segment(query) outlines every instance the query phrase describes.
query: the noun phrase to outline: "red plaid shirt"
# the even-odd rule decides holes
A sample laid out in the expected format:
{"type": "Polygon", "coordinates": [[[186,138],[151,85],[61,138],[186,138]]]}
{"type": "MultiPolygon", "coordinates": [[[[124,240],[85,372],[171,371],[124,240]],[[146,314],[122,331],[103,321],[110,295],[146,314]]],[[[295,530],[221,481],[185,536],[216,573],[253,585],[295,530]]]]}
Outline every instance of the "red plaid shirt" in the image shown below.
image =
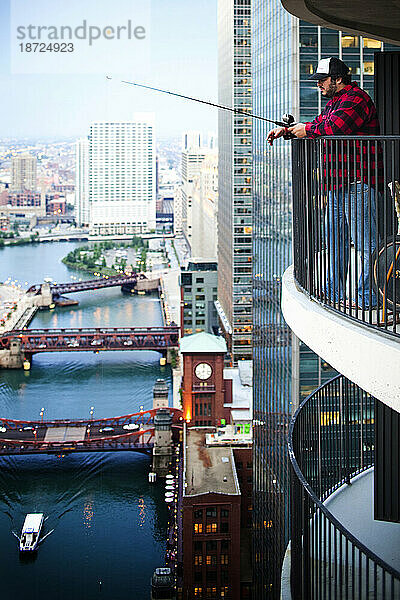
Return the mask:
{"type": "MultiPolygon", "coordinates": [[[[379,123],[375,106],[370,96],[355,83],[351,83],[338,93],[328,102],[320,115],[314,121],[306,123],[306,136],[311,139],[323,136],[348,136],[379,135],[380,130],[379,123]]],[[[328,187],[335,187],[362,180],[366,183],[376,184],[376,174],[379,183],[383,183],[383,174],[380,143],[372,141],[345,141],[323,140],[323,145],[325,182],[328,187]]]]}

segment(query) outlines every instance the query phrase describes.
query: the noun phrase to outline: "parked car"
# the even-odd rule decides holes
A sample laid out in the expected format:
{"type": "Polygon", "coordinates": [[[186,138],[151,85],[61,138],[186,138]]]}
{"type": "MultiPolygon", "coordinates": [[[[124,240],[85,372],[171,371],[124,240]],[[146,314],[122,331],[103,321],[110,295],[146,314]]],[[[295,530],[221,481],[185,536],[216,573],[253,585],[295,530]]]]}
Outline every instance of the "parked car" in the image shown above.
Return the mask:
{"type": "Polygon", "coordinates": [[[124,430],[133,431],[139,430],[139,425],[135,423],[131,423],[123,425],[123,428],[124,430]]]}

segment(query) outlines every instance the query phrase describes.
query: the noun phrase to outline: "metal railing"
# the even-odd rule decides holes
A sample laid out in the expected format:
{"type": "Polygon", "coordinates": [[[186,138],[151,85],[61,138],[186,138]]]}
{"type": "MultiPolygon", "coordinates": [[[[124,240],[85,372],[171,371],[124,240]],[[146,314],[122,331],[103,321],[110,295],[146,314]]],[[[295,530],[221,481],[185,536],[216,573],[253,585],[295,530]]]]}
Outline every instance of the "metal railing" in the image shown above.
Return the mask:
{"type": "Polygon", "coordinates": [[[293,201],[293,244],[295,277],[299,285],[314,298],[325,305],[354,319],[400,336],[400,136],[337,136],[321,138],[296,140],[292,141],[293,201]]]}
{"type": "MultiPolygon", "coordinates": [[[[400,597],[400,574],[348,531],[328,509],[325,500],[342,485],[350,483],[351,478],[374,466],[374,399],[351,381],[339,375],[313,392],[301,405],[293,416],[289,429],[288,445],[291,464],[291,591],[293,600],[345,599],[360,600],[393,600],[400,597]]],[[[348,512],[357,511],[358,506],[347,506],[348,512]]],[[[362,500],[373,503],[372,496],[362,500]]]]}

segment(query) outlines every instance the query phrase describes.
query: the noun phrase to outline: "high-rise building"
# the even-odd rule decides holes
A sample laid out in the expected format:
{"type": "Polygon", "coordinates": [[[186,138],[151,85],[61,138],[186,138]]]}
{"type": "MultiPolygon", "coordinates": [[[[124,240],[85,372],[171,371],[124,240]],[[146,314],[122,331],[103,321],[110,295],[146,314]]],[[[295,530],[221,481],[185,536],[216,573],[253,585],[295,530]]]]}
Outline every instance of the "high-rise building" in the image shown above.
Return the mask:
{"type": "MultiPolygon", "coordinates": [[[[218,144],[219,152],[218,175],[218,263],[219,275],[217,308],[224,333],[234,364],[239,360],[252,358],[252,191],[251,179],[252,125],[252,119],[244,114],[236,114],[226,111],[220,111],[218,123],[218,144]]],[[[218,0],[218,97],[221,104],[245,111],[251,111],[251,0],[218,0]]]]}
{"type": "Polygon", "coordinates": [[[217,285],[218,279],[217,264],[214,259],[196,258],[189,259],[187,268],[182,270],[180,277],[181,297],[181,331],[182,335],[186,335],[203,331],[213,334],[218,327],[218,320],[214,302],[217,298],[217,285]]]}
{"type": "Polygon", "coordinates": [[[192,198],[195,177],[199,173],[207,151],[202,145],[202,137],[200,132],[190,131],[183,134],[182,145],[181,170],[182,182],[181,192],[182,196],[182,230],[188,244],[191,246],[192,235],[193,231],[192,198]]]}
{"type": "Polygon", "coordinates": [[[25,190],[30,191],[36,191],[37,187],[37,158],[26,153],[26,155],[14,156],[11,161],[11,169],[12,173],[11,189],[14,191],[21,191],[25,190]]]}
{"type": "Polygon", "coordinates": [[[88,155],[89,148],[88,139],[85,138],[77,140],[75,147],[76,165],[75,205],[76,211],[76,221],[79,226],[88,227],[90,222],[89,213],[90,206],[89,205],[89,153],[88,155]]]}
{"type": "Polygon", "coordinates": [[[176,185],[174,189],[174,236],[182,236],[183,230],[182,221],[183,205],[182,207],[183,202],[182,185],[176,185]]]}
{"type": "Polygon", "coordinates": [[[192,219],[193,223],[191,239],[191,253],[193,257],[212,258],[217,259],[217,224],[218,202],[218,153],[214,151],[208,154],[201,165],[200,171],[194,180],[192,199],[192,219]]]}
{"type": "MultiPolygon", "coordinates": [[[[282,275],[292,261],[292,188],[297,183],[291,180],[291,146],[281,139],[271,150],[265,141],[269,126],[260,121],[254,121],[253,125],[254,303],[253,357],[254,361],[254,458],[253,537],[254,599],[280,598],[281,566],[289,539],[290,510],[289,505],[289,460],[286,443],[289,419],[301,400],[316,387],[332,376],[331,366],[310,350],[304,337],[302,342],[289,332],[280,310],[282,275]]],[[[302,21],[286,12],[279,0],[272,0],[267,4],[261,0],[253,0],[252,23],[253,113],[279,120],[284,113],[292,113],[297,121],[311,120],[320,112],[322,101],[314,83],[307,80],[321,58],[337,55],[351,67],[352,78],[371,94],[374,83],[374,53],[384,48],[380,41],[352,34],[346,34],[302,21]]]]}
{"type": "Polygon", "coordinates": [[[155,229],[156,219],[154,117],[150,113],[137,114],[135,120],[119,122],[96,122],[91,124],[88,143],[88,155],[89,223],[91,234],[114,234],[123,233],[136,234],[155,229]]]}

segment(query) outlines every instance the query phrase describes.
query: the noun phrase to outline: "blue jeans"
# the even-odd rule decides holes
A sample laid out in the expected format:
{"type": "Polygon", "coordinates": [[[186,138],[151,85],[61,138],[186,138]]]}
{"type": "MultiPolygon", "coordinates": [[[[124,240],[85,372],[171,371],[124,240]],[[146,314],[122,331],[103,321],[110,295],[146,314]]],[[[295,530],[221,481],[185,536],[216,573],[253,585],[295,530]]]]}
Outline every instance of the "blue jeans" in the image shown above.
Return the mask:
{"type": "Polygon", "coordinates": [[[376,216],[375,189],[359,182],[352,184],[344,189],[340,188],[336,191],[330,191],[328,195],[328,202],[326,214],[326,224],[325,235],[329,258],[327,267],[326,296],[333,302],[338,302],[345,299],[348,295],[346,285],[349,263],[350,236],[360,261],[360,274],[358,282],[357,302],[360,307],[369,308],[377,305],[376,295],[372,287],[372,256],[376,246],[377,237],[376,228],[376,216]]]}

